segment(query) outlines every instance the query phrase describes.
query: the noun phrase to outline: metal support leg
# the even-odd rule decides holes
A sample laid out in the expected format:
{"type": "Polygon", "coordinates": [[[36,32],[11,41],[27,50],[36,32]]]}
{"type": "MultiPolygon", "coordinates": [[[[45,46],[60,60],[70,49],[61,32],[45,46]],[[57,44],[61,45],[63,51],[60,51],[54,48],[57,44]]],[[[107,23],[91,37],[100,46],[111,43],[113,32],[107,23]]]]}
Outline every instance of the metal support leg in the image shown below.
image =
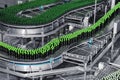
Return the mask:
{"type": "MultiPolygon", "coordinates": [[[[114,23],[113,32],[113,36],[112,41],[111,54],[111,60],[115,57],[113,56],[114,54],[114,49],[115,37],[118,32],[117,28],[118,30],[117,26],[118,28],[118,23],[116,22],[114,23]]],[[[113,1],[114,1],[115,0],[113,0],[113,1]]]]}
{"type": "Polygon", "coordinates": [[[112,57],[114,53],[114,44],[112,44],[111,49],[111,61],[113,57],[112,57]]]}
{"type": "Polygon", "coordinates": [[[87,76],[87,71],[86,73],[87,67],[87,63],[85,63],[84,66],[85,71],[84,72],[84,80],[86,80],[87,76]]]}
{"type": "Polygon", "coordinates": [[[33,45],[34,48],[36,46],[34,38],[32,36],[31,41],[34,42],[33,45]]]}
{"type": "Polygon", "coordinates": [[[13,66],[14,71],[14,73],[16,69],[15,62],[13,66]]]}
{"type": "Polygon", "coordinates": [[[10,37],[8,35],[9,40],[8,38],[8,43],[11,44],[12,44],[11,41],[10,37]]]}
{"type": "Polygon", "coordinates": [[[44,77],[40,76],[40,80],[43,80],[43,78],[44,77]]]}
{"type": "Polygon", "coordinates": [[[24,41],[22,37],[21,39],[21,44],[22,46],[24,41]]]}
{"type": "Polygon", "coordinates": [[[53,68],[54,59],[52,58],[50,58],[50,63],[51,71],[53,68]]]}
{"type": "Polygon", "coordinates": [[[53,68],[52,63],[50,65],[52,71],[53,68]]]}
{"type": "MultiPolygon", "coordinates": [[[[10,80],[10,76],[8,72],[7,75],[7,80],[10,80]]],[[[8,70],[9,70],[8,66],[7,69],[8,70]]]]}
{"type": "MultiPolygon", "coordinates": [[[[43,80],[43,76],[41,75],[40,74],[39,80],[43,80]]],[[[39,68],[39,72],[42,72],[42,70],[43,69],[39,68]]]]}
{"type": "Polygon", "coordinates": [[[44,44],[44,37],[42,37],[42,47],[44,44]]]}
{"type": "Polygon", "coordinates": [[[107,12],[107,4],[105,7],[105,15],[107,12]]]}
{"type": "MultiPolygon", "coordinates": [[[[34,72],[32,70],[32,69],[31,65],[29,66],[30,68],[30,73],[34,72]]],[[[34,77],[35,76],[32,76],[32,80],[35,80],[34,77]]]]}
{"type": "Polygon", "coordinates": [[[96,10],[97,0],[95,0],[95,4],[94,15],[94,24],[96,21],[96,10]]]}
{"type": "Polygon", "coordinates": [[[114,40],[115,36],[114,33],[114,29],[113,27],[113,32],[112,43],[110,55],[111,62],[112,60],[113,56],[112,58],[113,54],[114,44],[114,40]]]}
{"type": "MultiPolygon", "coordinates": [[[[90,59],[90,64],[91,66],[93,61],[92,58],[92,54],[91,52],[90,59]]],[[[92,80],[92,76],[90,76],[90,80],[92,80]]],[[[90,74],[91,75],[92,75],[91,71],[90,74]]]]}
{"type": "Polygon", "coordinates": [[[111,61],[113,59],[114,51],[114,46],[115,34],[113,34],[112,42],[111,53],[111,61]]]}
{"type": "Polygon", "coordinates": [[[3,43],[3,34],[1,34],[1,40],[3,43]]]}
{"type": "Polygon", "coordinates": [[[112,1],[111,4],[111,10],[115,5],[115,0],[110,0],[112,1]]]}
{"type": "Polygon", "coordinates": [[[33,80],[35,80],[33,76],[32,79],[33,80]]]}
{"type": "Polygon", "coordinates": [[[113,35],[112,42],[112,47],[111,51],[113,51],[114,47],[114,41],[115,35],[113,35]]]}

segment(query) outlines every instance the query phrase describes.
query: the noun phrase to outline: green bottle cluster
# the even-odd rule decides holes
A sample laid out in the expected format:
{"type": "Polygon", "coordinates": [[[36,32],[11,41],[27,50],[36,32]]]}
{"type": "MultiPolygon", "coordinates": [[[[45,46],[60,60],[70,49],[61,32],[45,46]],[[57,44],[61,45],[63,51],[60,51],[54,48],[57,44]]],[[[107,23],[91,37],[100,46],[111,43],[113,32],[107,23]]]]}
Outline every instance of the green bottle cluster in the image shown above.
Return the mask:
{"type": "MultiPolygon", "coordinates": [[[[74,0],[68,3],[62,4],[63,5],[58,5],[54,7],[52,7],[44,12],[40,13],[40,15],[37,15],[32,18],[20,17],[16,15],[18,12],[23,11],[27,9],[29,9],[41,6],[42,5],[44,5],[57,2],[61,0],[36,0],[32,2],[29,2],[22,4],[10,7],[9,7],[5,9],[0,10],[0,21],[8,24],[19,25],[40,25],[48,23],[56,19],[62,15],[74,9],[75,9],[85,6],[89,5],[94,4],[94,0],[74,0]]],[[[98,2],[100,2],[103,0],[98,0],[98,2]]]]}
{"type": "Polygon", "coordinates": [[[120,11],[120,1],[114,8],[110,10],[101,18],[94,24],[92,26],[79,30],[76,31],[72,33],[65,35],[61,36],[57,38],[52,39],[52,40],[40,48],[35,49],[31,50],[24,50],[26,49],[17,48],[6,43],[2,42],[0,42],[0,50],[4,52],[8,53],[8,55],[12,55],[18,58],[28,59],[32,59],[41,58],[39,57],[43,58],[51,54],[55,53],[55,51],[56,51],[61,47],[67,45],[69,45],[74,42],[79,42],[77,41],[87,38],[85,37],[89,37],[96,33],[97,31],[101,30],[101,28],[105,27],[105,25],[114,14],[118,12],[119,9],[120,11]]]}
{"type": "Polygon", "coordinates": [[[112,73],[102,78],[101,80],[120,80],[120,70],[117,71],[112,73]]]}

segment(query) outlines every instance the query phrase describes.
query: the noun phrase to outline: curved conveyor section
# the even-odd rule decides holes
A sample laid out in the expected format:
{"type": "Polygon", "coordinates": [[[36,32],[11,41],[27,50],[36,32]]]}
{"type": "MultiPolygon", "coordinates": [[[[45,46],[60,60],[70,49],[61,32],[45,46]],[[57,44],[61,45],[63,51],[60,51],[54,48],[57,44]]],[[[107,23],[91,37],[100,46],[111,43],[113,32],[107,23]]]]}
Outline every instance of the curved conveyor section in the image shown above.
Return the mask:
{"type": "MultiPolygon", "coordinates": [[[[66,24],[66,23],[70,23],[66,21],[65,17],[70,14],[74,12],[75,12],[79,11],[83,9],[92,8],[93,9],[92,12],[94,10],[94,6],[96,5],[91,5],[89,6],[88,6],[81,8],[76,9],[68,12],[55,20],[49,23],[43,25],[29,26],[21,26],[6,24],[1,22],[0,24],[2,27],[1,28],[3,29],[0,29],[4,31],[3,34],[7,35],[5,36],[22,37],[27,38],[32,36],[33,37],[39,37],[43,36],[43,37],[45,36],[41,35],[43,33],[50,32],[57,33],[53,31],[57,30],[59,27],[60,27],[66,24]]],[[[104,2],[100,2],[102,3],[98,3],[97,6],[98,9],[96,10],[100,10],[100,8],[103,9],[103,6],[104,2]]],[[[90,18],[93,14],[93,12],[89,14],[90,16],[90,18]]]]}

